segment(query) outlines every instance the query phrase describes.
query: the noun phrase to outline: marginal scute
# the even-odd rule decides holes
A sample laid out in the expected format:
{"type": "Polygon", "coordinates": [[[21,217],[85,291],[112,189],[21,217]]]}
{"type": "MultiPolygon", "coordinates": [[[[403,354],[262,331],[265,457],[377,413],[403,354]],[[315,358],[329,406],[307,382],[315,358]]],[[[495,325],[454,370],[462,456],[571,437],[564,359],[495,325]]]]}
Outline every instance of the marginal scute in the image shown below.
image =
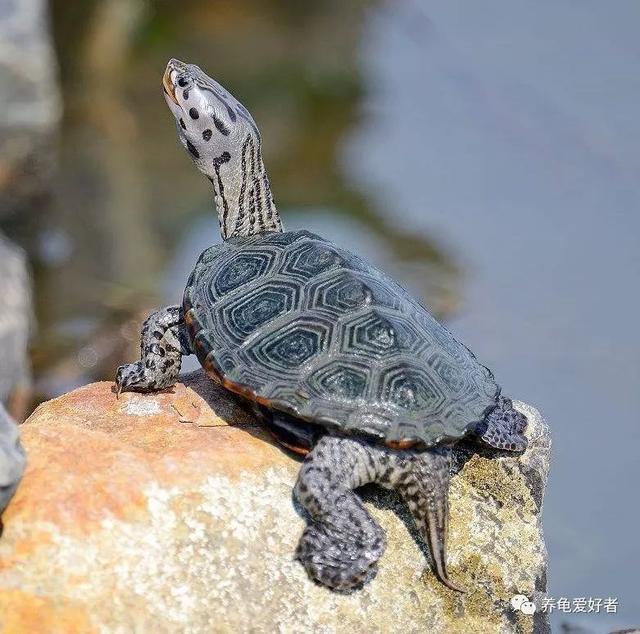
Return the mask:
{"type": "Polygon", "coordinates": [[[279,232],[264,234],[264,242],[265,242],[271,245],[277,245],[286,246],[304,238],[308,238],[310,237],[316,240],[321,239],[306,230],[297,230],[299,231],[279,232]]]}
{"type": "Polygon", "coordinates": [[[237,361],[231,352],[224,352],[216,356],[217,364],[221,371],[228,375],[232,373],[236,369],[237,365],[237,361]]]}
{"type": "Polygon", "coordinates": [[[497,402],[500,390],[491,373],[413,298],[401,286],[359,258],[306,230],[233,238],[204,252],[189,279],[184,301],[188,327],[200,361],[215,369],[228,388],[267,406],[336,431],[366,435],[382,442],[433,444],[457,439],[471,432],[497,402]]]}

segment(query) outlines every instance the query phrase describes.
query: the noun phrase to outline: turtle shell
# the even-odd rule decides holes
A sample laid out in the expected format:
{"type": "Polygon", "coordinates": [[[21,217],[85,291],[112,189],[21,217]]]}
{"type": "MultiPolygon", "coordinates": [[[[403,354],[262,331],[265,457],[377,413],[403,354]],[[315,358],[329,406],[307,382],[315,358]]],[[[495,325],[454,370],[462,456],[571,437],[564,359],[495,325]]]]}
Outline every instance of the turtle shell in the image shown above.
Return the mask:
{"type": "Polygon", "coordinates": [[[196,354],[207,372],[229,389],[263,405],[343,433],[362,434],[398,447],[418,443],[427,446],[459,439],[473,429],[496,404],[500,389],[489,370],[414,298],[398,284],[360,258],[305,230],[234,238],[203,251],[191,275],[184,294],[185,317],[196,354]]]}

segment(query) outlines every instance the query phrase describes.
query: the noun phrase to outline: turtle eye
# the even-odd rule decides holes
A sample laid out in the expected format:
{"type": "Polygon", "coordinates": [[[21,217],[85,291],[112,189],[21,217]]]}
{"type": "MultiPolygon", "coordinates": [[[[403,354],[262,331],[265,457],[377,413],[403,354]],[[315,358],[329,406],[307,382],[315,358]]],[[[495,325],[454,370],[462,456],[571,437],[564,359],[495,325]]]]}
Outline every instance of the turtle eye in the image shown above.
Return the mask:
{"type": "Polygon", "coordinates": [[[181,75],[178,79],[177,82],[178,86],[182,87],[183,88],[187,87],[189,85],[189,81],[187,77],[185,75],[181,75]]]}

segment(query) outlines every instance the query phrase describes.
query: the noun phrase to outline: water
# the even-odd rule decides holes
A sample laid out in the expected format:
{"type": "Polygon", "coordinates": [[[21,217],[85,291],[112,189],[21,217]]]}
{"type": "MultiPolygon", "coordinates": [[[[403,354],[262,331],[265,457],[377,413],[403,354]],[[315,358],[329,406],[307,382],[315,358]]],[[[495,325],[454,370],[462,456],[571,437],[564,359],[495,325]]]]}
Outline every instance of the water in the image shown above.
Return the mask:
{"type": "Polygon", "coordinates": [[[555,597],[619,597],[618,615],[555,617],[556,626],[562,621],[612,629],[640,623],[637,565],[640,560],[638,497],[635,489],[639,480],[640,342],[638,331],[640,264],[640,185],[640,78],[638,74],[640,6],[635,2],[474,3],[443,0],[388,6],[370,15],[360,52],[369,90],[366,119],[353,136],[343,163],[355,180],[390,202],[394,220],[403,226],[426,231],[448,244],[468,272],[462,308],[450,326],[495,372],[506,392],[539,407],[551,423],[554,442],[552,473],[545,505],[544,526],[550,557],[549,594],[555,597]]]}

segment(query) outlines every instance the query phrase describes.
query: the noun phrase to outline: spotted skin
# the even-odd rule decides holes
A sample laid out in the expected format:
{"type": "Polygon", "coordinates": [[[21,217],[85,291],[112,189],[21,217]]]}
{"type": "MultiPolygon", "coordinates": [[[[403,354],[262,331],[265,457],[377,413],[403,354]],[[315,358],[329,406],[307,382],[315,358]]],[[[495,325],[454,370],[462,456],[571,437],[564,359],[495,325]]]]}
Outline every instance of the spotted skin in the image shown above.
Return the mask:
{"type": "Polygon", "coordinates": [[[527,447],[527,440],[524,434],[527,423],[526,417],[513,408],[512,400],[505,398],[500,398],[498,404],[485,418],[475,431],[478,437],[486,444],[495,449],[518,452],[524,451],[527,447]]]}
{"type": "Polygon", "coordinates": [[[259,132],[247,109],[197,67],[171,59],[163,78],[166,101],[176,120],[177,134],[197,166],[212,182],[223,242],[203,252],[187,283],[182,304],[157,311],[145,322],[141,336],[141,360],[117,369],[117,390],[150,391],[171,387],[178,379],[182,355],[195,353],[209,377],[244,398],[280,443],[305,457],[293,493],[310,518],[297,547],[297,556],[313,579],[335,590],[348,590],[373,578],[386,544],[384,533],[368,512],[354,490],[371,482],[397,491],[409,508],[421,536],[430,546],[436,575],[452,590],[462,589],[449,578],[446,562],[450,446],[467,436],[498,450],[519,451],[526,449],[526,420],[502,394],[491,372],[401,286],[355,255],[307,231],[285,232],[274,204],[262,158],[259,132]]]}
{"type": "Polygon", "coordinates": [[[197,66],[171,59],[162,79],[166,102],[175,118],[178,137],[200,171],[207,176],[213,186],[216,205],[219,213],[220,227],[223,238],[261,233],[265,231],[282,231],[282,224],[274,202],[262,155],[261,137],[258,128],[249,112],[225,88],[208,76],[197,66]]]}
{"type": "Polygon", "coordinates": [[[376,483],[386,488],[397,490],[409,507],[420,533],[430,546],[437,575],[447,587],[459,591],[463,589],[450,580],[446,570],[445,551],[448,509],[449,449],[420,450],[393,450],[356,438],[325,435],[319,440],[302,465],[294,491],[295,497],[310,515],[310,522],[303,532],[296,553],[312,578],[324,585],[341,590],[346,590],[375,576],[378,561],[386,548],[384,532],[367,511],[354,489],[370,483],[376,483]]]}
{"type": "Polygon", "coordinates": [[[303,564],[312,578],[325,585],[337,589],[344,590],[370,579],[375,573],[378,561],[387,546],[384,532],[370,515],[353,489],[377,480],[379,463],[373,460],[374,449],[367,443],[345,438],[326,436],[319,441],[303,462],[294,491],[295,497],[310,515],[311,521],[303,532],[295,555],[303,564]]]}
{"type": "Polygon", "coordinates": [[[124,390],[133,390],[143,392],[164,389],[176,384],[180,372],[182,356],[193,353],[184,321],[182,307],[175,305],[157,311],[151,314],[144,323],[141,334],[141,359],[135,363],[122,365],[118,369],[116,375],[116,384],[118,393],[124,390]]]}

